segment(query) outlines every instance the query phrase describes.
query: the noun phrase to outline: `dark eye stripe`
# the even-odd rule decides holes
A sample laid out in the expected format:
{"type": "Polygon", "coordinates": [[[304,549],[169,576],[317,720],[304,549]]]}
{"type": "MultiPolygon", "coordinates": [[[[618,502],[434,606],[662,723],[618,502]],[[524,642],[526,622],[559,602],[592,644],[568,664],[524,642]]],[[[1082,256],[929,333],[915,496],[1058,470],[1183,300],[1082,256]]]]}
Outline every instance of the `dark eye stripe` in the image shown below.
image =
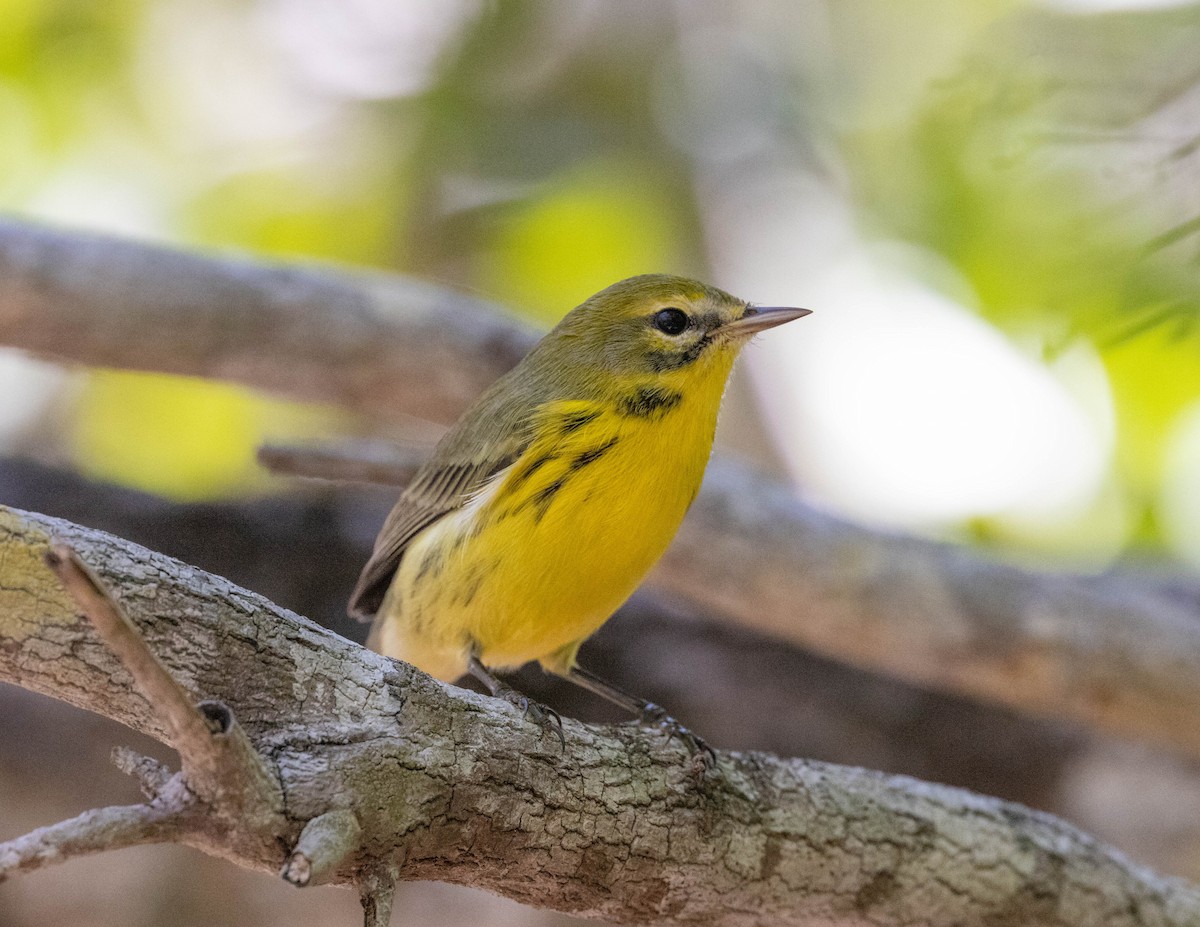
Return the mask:
{"type": "Polygon", "coordinates": [[[707,336],[702,336],[686,347],[681,345],[674,350],[660,350],[650,351],[646,353],[647,366],[655,372],[663,372],[682,368],[696,361],[711,343],[711,339],[707,336]]]}

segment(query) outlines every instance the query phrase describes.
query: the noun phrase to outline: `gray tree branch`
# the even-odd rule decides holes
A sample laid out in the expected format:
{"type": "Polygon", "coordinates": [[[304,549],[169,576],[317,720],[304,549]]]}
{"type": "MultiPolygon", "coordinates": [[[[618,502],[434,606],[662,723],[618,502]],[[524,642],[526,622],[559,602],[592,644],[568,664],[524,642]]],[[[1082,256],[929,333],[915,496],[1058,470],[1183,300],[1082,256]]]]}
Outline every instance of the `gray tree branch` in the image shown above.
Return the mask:
{"type": "Polygon", "coordinates": [[[38,829],[16,839],[0,844],[0,882],[11,876],[81,856],[142,844],[181,840],[185,828],[177,808],[148,805],[135,805],[91,810],[69,820],[38,829]]]}
{"type": "MultiPolygon", "coordinates": [[[[371,923],[385,924],[393,878],[438,879],[483,887],[525,902],[623,922],[652,924],[1055,925],[1200,925],[1200,892],[1188,885],[1150,873],[1058,820],[1011,804],[911,779],[761,754],[721,754],[717,769],[696,783],[677,744],[629,725],[601,728],[565,721],[565,749],[507,704],[455,689],[356,646],[221,579],[107,535],[43,516],[0,509],[0,678],[53,695],[166,740],[170,729],[42,563],[53,537],[75,549],[116,597],[148,648],[185,690],[221,702],[235,714],[285,800],[270,817],[215,815],[225,799],[198,797],[178,835],[166,835],[251,868],[276,872],[299,853],[321,866],[328,882],[358,887],[371,923]]],[[[15,872],[31,854],[20,847],[55,842],[32,835],[0,846],[0,872],[15,872]]],[[[162,838],[134,822],[116,828],[121,844],[162,838]]],[[[101,828],[85,827],[87,849],[99,849],[101,828]]],[[[186,785],[186,770],[170,782],[186,785]]]]}
{"type": "Polygon", "coordinates": [[[1072,575],[1018,568],[962,548],[864,529],[808,508],[788,489],[757,478],[745,467],[714,460],[701,493],[676,540],[650,578],[651,585],[749,626],[805,645],[814,651],[932,688],[979,697],[1043,716],[1078,720],[1112,732],[1138,737],[1200,756],[1200,599],[1195,580],[1181,577],[1172,591],[1152,575],[1128,571],[1105,576],[1072,575]]]}
{"type": "MultiPolygon", "coordinates": [[[[240,839],[274,840],[275,836],[261,831],[281,814],[283,796],[276,781],[227,706],[220,701],[193,701],[154,655],[136,629],[101,582],[69,546],[52,542],[43,559],[82,611],[103,642],[130,675],[135,689],[152,705],[169,733],[169,742],[181,756],[183,780],[190,798],[176,809],[182,815],[193,794],[209,808],[210,828],[219,820],[226,831],[240,839]]],[[[144,790],[148,782],[139,776],[144,790]]]]}
{"type": "Polygon", "coordinates": [[[330,401],[373,414],[393,417],[405,412],[438,420],[452,420],[484,387],[519,360],[536,339],[536,333],[487,304],[426,283],[385,274],[268,263],[241,257],[203,257],[99,235],[61,232],[18,221],[0,220],[0,342],[60,361],[224,379],[301,398],[330,401]],[[474,346],[469,360],[461,354],[465,344],[474,346]]]}

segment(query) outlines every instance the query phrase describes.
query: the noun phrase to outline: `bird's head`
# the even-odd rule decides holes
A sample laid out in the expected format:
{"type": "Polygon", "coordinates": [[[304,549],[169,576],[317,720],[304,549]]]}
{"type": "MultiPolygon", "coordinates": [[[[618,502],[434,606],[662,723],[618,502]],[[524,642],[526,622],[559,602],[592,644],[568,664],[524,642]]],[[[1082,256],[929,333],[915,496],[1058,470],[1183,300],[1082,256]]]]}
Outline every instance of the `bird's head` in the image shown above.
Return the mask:
{"type": "Polygon", "coordinates": [[[567,353],[574,364],[620,376],[659,376],[685,380],[702,372],[727,374],[738,351],[754,334],[809,314],[811,310],[779,307],[757,308],[723,291],[688,278],[655,274],[629,278],[609,286],[569,313],[546,339],[560,357],[567,353]]]}

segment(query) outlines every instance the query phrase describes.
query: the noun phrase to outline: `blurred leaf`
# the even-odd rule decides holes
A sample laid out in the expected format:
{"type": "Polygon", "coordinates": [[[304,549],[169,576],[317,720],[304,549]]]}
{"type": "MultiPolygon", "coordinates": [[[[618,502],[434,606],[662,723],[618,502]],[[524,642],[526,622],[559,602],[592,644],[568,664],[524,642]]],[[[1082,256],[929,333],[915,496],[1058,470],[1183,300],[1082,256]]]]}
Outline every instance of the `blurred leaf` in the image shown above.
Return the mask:
{"type": "Polygon", "coordinates": [[[863,203],[890,233],[923,242],[951,258],[972,281],[989,317],[1011,328],[1018,319],[1081,330],[1107,342],[1165,305],[1193,315],[1200,306],[1200,280],[1193,252],[1164,253],[1172,229],[1181,240],[1200,206],[1200,198],[1180,202],[1179,182],[1196,190],[1200,159],[1179,154],[1190,122],[1173,123],[1161,115],[1188,92],[1200,96],[1200,6],[1176,10],[1084,16],[1033,10],[989,31],[956,73],[931,91],[917,119],[851,138],[849,146],[863,203]]]}
{"type": "Polygon", "coordinates": [[[1050,351],[1082,333],[1099,347],[1109,374],[1117,419],[1117,464],[1126,489],[1142,513],[1142,539],[1154,537],[1165,448],[1178,417],[1200,394],[1200,232],[1194,220],[1200,209],[1200,156],[1195,152],[1195,115],[1200,115],[1200,6],[1172,10],[1080,16],[1033,8],[989,29],[950,77],[931,87],[914,119],[871,128],[846,137],[859,200],[871,213],[879,231],[924,243],[949,258],[973,285],[983,314],[1027,343],[1031,336],[1050,351]]]}
{"type": "Polygon", "coordinates": [[[1179,415],[1200,393],[1200,359],[1196,340],[1192,337],[1177,337],[1165,328],[1157,327],[1141,335],[1114,345],[1104,352],[1105,363],[1110,372],[1121,438],[1118,451],[1123,470],[1137,492],[1144,498],[1152,498],[1161,480],[1165,446],[1179,415]]]}
{"type": "Polygon", "coordinates": [[[371,186],[318,184],[316,179],[300,171],[239,173],[189,201],[185,212],[189,237],[198,242],[221,246],[235,245],[272,254],[324,258],[360,264],[386,265],[395,257],[387,252],[396,204],[371,186]]]}
{"type": "Polygon", "coordinates": [[[303,437],[327,431],[336,419],[326,410],[274,400],[220,383],[162,375],[98,370],[91,375],[74,410],[73,441],[78,465],[85,474],[183,500],[209,498],[264,488],[268,480],[255,461],[256,448],[266,438],[303,437]]]}
{"type": "Polygon", "coordinates": [[[664,196],[661,186],[652,183],[650,173],[625,164],[603,163],[589,165],[557,179],[539,194],[524,200],[502,213],[492,245],[481,262],[479,286],[551,325],[582,299],[618,280],[640,273],[676,270],[681,266],[675,229],[678,223],[676,206],[664,196]]]}

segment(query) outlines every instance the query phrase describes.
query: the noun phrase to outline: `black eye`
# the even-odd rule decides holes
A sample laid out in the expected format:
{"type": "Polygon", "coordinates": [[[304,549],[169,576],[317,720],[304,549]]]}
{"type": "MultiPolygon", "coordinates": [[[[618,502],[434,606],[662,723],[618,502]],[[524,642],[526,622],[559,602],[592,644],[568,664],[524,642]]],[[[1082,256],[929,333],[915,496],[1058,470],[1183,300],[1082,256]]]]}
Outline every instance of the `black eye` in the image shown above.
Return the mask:
{"type": "Polygon", "coordinates": [[[666,334],[674,336],[680,334],[688,327],[690,320],[686,313],[677,308],[669,307],[658,311],[653,317],[653,321],[656,328],[666,334]]]}

